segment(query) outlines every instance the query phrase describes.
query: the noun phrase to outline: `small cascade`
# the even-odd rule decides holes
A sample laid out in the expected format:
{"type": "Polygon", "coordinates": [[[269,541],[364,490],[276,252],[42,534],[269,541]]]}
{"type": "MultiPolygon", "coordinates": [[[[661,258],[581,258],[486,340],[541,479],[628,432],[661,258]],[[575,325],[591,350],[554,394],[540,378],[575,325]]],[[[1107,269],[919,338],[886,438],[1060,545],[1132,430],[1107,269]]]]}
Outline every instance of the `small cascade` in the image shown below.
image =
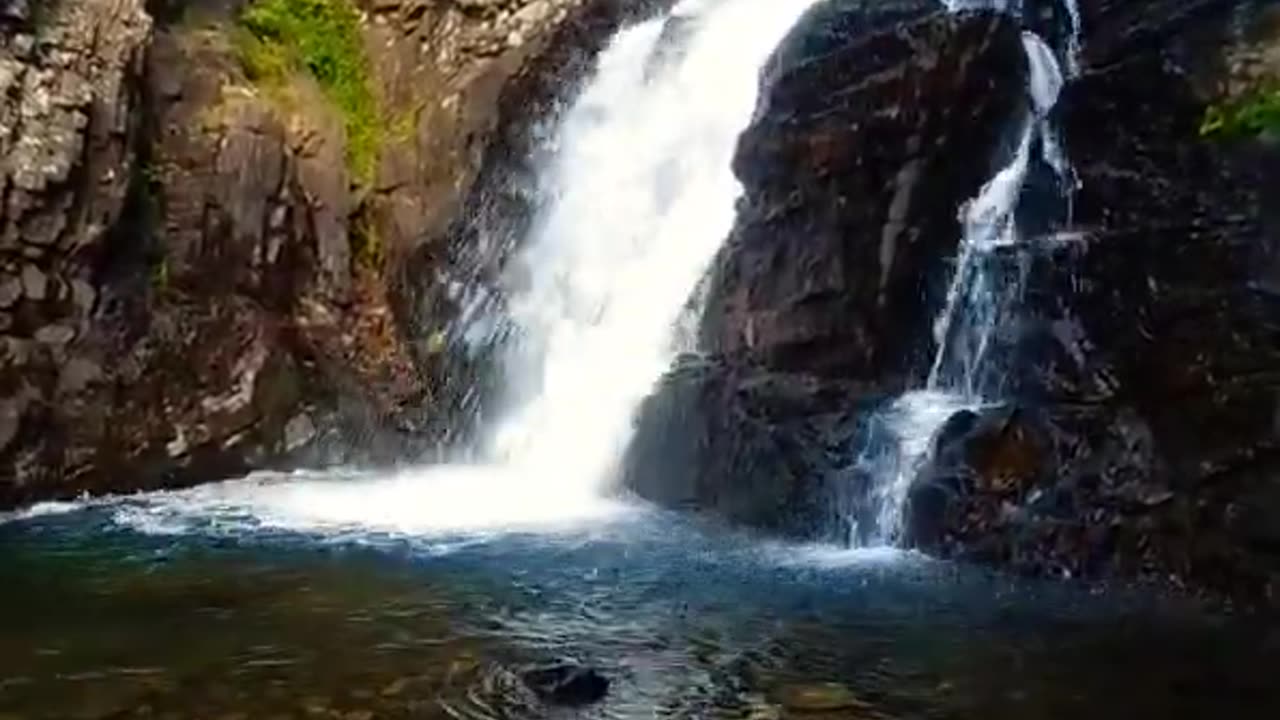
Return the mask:
{"type": "MultiPolygon", "coordinates": [[[[1003,376],[1001,359],[995,356],[999,333],[1012,320],[1024,290],[1029,260],[1018,248],[1024,240],[1016,215],[1034,163],[1040,160],[1055,176],[1065,216],[1069,219],[1076,180],[1050,117],[1067,79],[1062,67],[1075,74],[1079,19],[1073,0],[1067,0],[1071,34],[1063,61],[1038,34],[1025,30],[1021,38],[1028,65],[1028,107],[1017,125],[1017,140],[1010,159],[961,210],[963,234],[943,306],[935,322],[934,337],[937,348],[924,386],[892,400],[870,420],[862,456],[857,461],[858,472],[873,479],[870,501],[874,510],[871,528],[851,518],[850,523],[853,544],[887,545],[901,541],[903,530],[903,511],[912,484],[930,453],[937,430],[957,411],[976,408],[1001,400],[1003,376]]],[[[946,0],[949,10],[995,9],[1021,15],[1022,3],[1018,0],[946,0]]]]}

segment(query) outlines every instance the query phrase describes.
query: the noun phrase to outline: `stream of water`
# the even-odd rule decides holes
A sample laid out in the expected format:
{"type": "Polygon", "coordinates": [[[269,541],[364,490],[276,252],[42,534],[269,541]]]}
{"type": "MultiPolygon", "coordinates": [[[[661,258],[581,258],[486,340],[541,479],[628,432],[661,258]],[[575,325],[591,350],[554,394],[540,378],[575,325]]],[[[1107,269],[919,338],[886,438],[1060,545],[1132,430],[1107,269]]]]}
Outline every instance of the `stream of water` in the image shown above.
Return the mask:
{"type": "MultiPolygon", "coordinates": [[[[1016,218],[1037,147],[1043,165],[1056,175],[1059,199],[1069,221],[1075,178],[1050,117],[1068,76],[1062,71],[1063,64],[1074,75],[1078,48],[1079,16],[1073,0],[1067,0],[1070,28],[1063,60],[1039,35],[1025,30],[1021,37],[1027,65],[1027,107],[1017,126],[1016,142],[1010,160],[998,170],[959,214],[963,231],[949,285],[934,327],[935,354],[923,387],[896,398],[871,419],[866,448],[858,462],[861,471],[874,478],[875,527],[868,530],[851,521],[853,542],[892,546],[902,538],[904,506],[912,484],[931,451],[935,435],[945,421],[961,409],[977,409],[1003,399],[1007,358],[996,356],[997,335],[1015,318],[1026,280],[1029,259],[1019,246],[1027,240],[1016,218]]],[[[949,0],[947,7],[953,12],[982,8],[1002,10],[1020,17],[1023,4],[1018,0],[949,0]]]]}

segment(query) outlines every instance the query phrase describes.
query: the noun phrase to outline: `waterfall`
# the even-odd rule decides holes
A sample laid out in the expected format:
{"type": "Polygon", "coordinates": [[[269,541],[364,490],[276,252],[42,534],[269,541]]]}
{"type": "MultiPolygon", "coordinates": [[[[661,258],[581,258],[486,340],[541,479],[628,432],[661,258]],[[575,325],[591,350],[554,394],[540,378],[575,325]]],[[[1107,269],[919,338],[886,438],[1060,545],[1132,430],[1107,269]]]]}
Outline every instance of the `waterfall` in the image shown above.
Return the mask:
{"type": "Polygon", "coordinates": [[[180,527],[194,517],[218,516],[220,522],[311,531],[375,530],[415,534],[553,525],[600,516],[619,507],[602,496],[630,436],[634,411],[678,353],[684,309],[733,225],[740,186],[731,167],[738,137],[753,118],[762,68],[791,27],[816,0],[683,0],[667,15],[623,29],[611,40],[576,100],[559,117],[549,161],[539,171],[537,213],[504,279],[509,341],[500,362],[501,406],[491,432],[466,455],[474,460],[386,473],[329,472],[265,477],[156,495],[121,511],[120,522],[153,531],[180,527]]]}
{"type": "Polygon", "coordinates": [[[517,338],[503,368],[508,404],[488,447],[490,457],[540,484],[546,492],[593,493],[608,479],[629,438],[633,411],[674,358],[676,320],[733,224],[741,188],[730,167],[738,137],[754,113],[762,65],[812,0],[685,0],[667,17],[624,30],[600,58],[597,75],[562,121],[557,158],[545,172],[543,194],[549,201],[512,273],[517,290],[509,309],[517,338]]]}
{"type": "MultiPolygon", "coordinates": [[[[936,351],[924,386],[894,399],[870,419],[865,447],[857,461],[858,470],[873,479],[871,503],[874,510],[872,527],[860,527],[858,519],[850,518],[851,543],[879,545],[898,543],[903,533],[903,511],[911,486],[931,451],[936,433],[947,419],[961,409],[975,409],[1002,399],[1002,363],[992,355],[999,332],[1014,315],[1024,289],[1027,271],[1026,257],[1018,252],[1023,239],[1015,216],[1032,164],[1033,148],[1040,147],[1040,158],[1056,175],[1068,216],[1075,178],[1050,119],[1066,81],[1062,66],[1075,75],[1080,17],[1073,0],[1066,0],[1070,32],[1063,63],[1039,35],[1024,30],[1021,41],[1028,65],[1027,108],[1017,125],[1017,140],[1012,157],[960,211],[963,234],[943,306],[933,326],[936,351]],[[1008,252],[1013,251],[1017,266],[1009,269],[1008,252]]],[[[945,0],[952,12],[983,7],[1021,14],[1020,0],[945,0]]]]}

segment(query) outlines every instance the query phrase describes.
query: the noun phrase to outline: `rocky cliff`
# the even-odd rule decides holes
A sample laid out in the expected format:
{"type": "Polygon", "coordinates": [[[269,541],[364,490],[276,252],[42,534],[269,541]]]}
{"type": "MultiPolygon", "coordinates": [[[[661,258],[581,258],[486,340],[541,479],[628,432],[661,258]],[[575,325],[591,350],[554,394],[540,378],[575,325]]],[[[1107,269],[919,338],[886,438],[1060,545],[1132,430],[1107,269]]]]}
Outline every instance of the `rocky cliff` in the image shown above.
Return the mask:
{"type": "MultiPolygon", "coordinates": [[[[1001,407],[957,414],[941,427],[930,462],[917,470],[907,513],[907,541],[928,551],[1052,576],[1153,579],[1262,604],[1280,604],[1280,553],[1273,522],[1280,512],[1280,354],[1275,207],[1268,199],[1280,173],[1275,131],[1258,127],[1257,111],[1234,132],[1221,132],[1224,118],[1276,84],[1277,4],[1244,0],[1192,2],[1082,0],[1080,72],[1069,84],[1052,121],[1059,126],[1079,184],[1070,217],[1037,217],[1033,186],[1018,217],[1025,241],[992,260],[1026,275],[1026,293],[996,337],[1005,389],[1001,407]]],[[[713,510],[745,523],[803,537],[848,538],[874,488],[856,464],[876,411],[905,387],[921,387],[937,346],[931,328],[962,232],[957,212],[1007,156],[1013,108],[1025,102],[1017,25],[1028,25],[1064,49],[1071,19],[1061,2],[1028,3],[1023,18],[972,11],[946,16],[933,2],[833,0],[811,13],[778,53],[753,125],[741,140],[736,169],[747,190],[737,226],[715,269],[700,358],[688,358],[667,379],[641,413],[625,482],[643,496],[668,504],[713,510]]]]}
{"type": "Polygon", "coordinates": [[[270,3],[233,0],[2,0],[0,15],[0,505],[79,493],[192,482],[294,459],[400,459],[435,444],[431,368],[449,319],[420,311],[417,299],[434,281],[413,258],[431,257],[487,160],[531,124],[519,103],[547,101],[545,78],[565,65],[566,53],[549,40],[558,33],[608,33],[626,3],[588,0],[291,0],[270,3]],[[327,43],[354,39],[319,61],[290,55],[291,13],[332,23],[322,35],[327,43]],[[329,62],[345,62],[355,69],[334,81],[329,62]],[[246,12],[264,4],[270,13],[248,24],[246,12]]]}

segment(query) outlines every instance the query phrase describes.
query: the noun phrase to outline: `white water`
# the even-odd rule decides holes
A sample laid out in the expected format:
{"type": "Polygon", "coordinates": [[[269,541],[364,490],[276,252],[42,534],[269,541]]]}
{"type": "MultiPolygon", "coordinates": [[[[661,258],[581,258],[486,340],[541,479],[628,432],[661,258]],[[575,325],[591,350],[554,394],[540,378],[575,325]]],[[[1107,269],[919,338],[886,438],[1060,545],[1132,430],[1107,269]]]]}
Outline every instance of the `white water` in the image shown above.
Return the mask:
{"type": "Polygon", "coordinates": [[[129,499],[115,512],[116,521],[147,532],[180,532],[195,522],[301,531],[421,534],[556,528],[596,519],[621,509],[601,495],[628,440],[634,410],[674,359],[680,313],[732,226],[741,189],[730,167],[738,136],[752,120],[762,66],[792,26],[816,0],[684,0],[672,12],[679,31],[664,35],[665,17],[622,30],[601,55],[594,75],[562,118],[551,163],[541,173],[542,210],[508,276],[514,294],[509,310],[518,335],[503,368],[507,407],[475,464],[417,468],[389,474],[258,474],[244,480],[129,499]]]}
{"type": "MultiPolygon", "coordinates": [[[[924,389],[904,393],[873,417],[868,446],[857,464],[876,480],[871,499],[876,509],[872,544],[894,544],[900,542],[904,527],[903,511],[912,485],[931,452],[935,436],[945,421],[961,409],[976,409],[997,400],[998,389],[983,387],[993,370],[989,351],[1001,324],[1021,295],[1025,280],[1025,266],[1011,279],[993,271],[990,254],[1023,242],[1014,218],[1030,169],[1033,147],[1038,139],[1042,158],[1068,190],[1063,200],[1069,204],[1075,178],[1049,118],[1066,81],[1055,53],[1037,34],[1024,31],[1022,40],[1029,71],[1027,91],[1029,107],[1021,123],[1013,156],[960,211],[963,230],[954,272],[933,330],[937,348],[924,389]]],[[[945,0],[949,10],[956,11],[986,7],[1021,13],[1021,0],[945,0]]],[[[1073,0],[1067,0],[1071,24],[1067,63],[1074,75],[1079,17],[1073,0]]],[[[852,532],[856,539],[860,534],[855,521],[852,532]]]]}
{"type": "Polygon", "coordinates": [[[623,32],[601,59],[599,74],[564,120],[561,153],[545,178],[554,203],[539,221],[518,269],[528,283],[510,310],[527,343],[507,369],[507,381],[517,397],[493,437],[492,454],[550,493],[591,496],[609,479],[629,437],[633,411],[672,362],[675,352],[675,321],[733,224],[740,187],[730,168],[737,138],[754,113],[761,65],[812,0],[703,0],[681,3],[673,12],[689,24],[687,44],[659,48],[664,23],[654,20],[623,32]]]}

